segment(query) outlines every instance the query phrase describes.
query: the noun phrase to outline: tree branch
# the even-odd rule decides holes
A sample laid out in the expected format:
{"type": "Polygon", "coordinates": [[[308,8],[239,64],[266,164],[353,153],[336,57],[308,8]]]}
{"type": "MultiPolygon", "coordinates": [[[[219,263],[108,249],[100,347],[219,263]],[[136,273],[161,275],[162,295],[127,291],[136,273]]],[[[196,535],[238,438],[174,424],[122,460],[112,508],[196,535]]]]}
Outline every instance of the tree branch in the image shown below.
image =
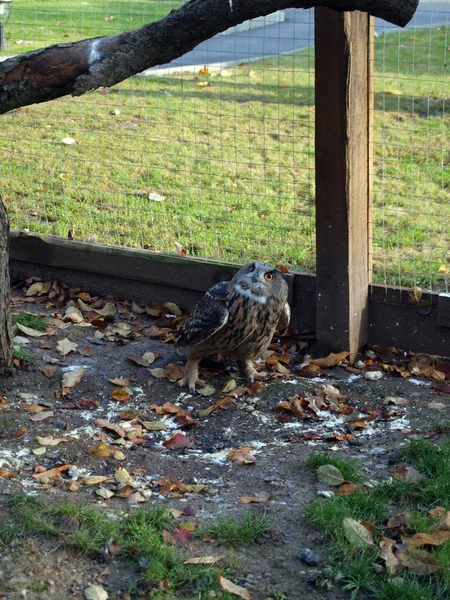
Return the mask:
{"type": "Polygon", "coordinates": [[[17,56],[0,63],[0,114],[19,107],[55,99],[70,94],[77,96],[95,88],[112,86],[129,77],[159,64],[165,64],[193,49],[200,43],[229,28],[247,20],[288,8],[299,8],[326,7],[341,11],[361,10],[401,26],[406,25],[417,10],[418,0],[191,0],[159,21],[120,35],[100,37],[67,44],[58,44],[36,51],[17,56]]]}

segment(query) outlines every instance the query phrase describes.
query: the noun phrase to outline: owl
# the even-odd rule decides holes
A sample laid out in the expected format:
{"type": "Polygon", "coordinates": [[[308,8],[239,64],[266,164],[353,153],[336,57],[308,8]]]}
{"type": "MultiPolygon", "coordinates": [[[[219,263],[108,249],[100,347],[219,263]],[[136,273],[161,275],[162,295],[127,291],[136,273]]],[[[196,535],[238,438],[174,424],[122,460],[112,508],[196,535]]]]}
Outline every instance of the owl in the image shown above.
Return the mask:
{"type": "Polygon", "coordinates": [[[280,270],[262,262],[253,262],[241,268],[229,282],[221,282],[211,287],[200,302],[196,305],[185,322],[176,341],[185,353],[187,360],[183,379],[178,384],[182,386],[187,385],[191,392],[195,392],[195,386],[205,384],[198,376],[198,365],[203,358],[217,354],[236,358],[242,373],[250,385],[258,375],[252,361],[262,355],[267,349],[276,330],[285,333],[290,319],[290,308],[287,301],[288,293],[288,286],[280,270]]]}

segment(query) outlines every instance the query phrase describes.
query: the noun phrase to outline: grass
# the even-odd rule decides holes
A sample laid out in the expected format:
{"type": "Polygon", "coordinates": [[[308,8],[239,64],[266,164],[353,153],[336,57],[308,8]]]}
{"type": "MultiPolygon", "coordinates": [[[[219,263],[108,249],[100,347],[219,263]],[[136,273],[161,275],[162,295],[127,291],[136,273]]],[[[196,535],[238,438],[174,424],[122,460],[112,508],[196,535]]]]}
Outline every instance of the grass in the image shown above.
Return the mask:
{"type": "MultiPolygon", "coordinates": [[[[314,158],[314,85],[313,48],[298,53],[229,68],[226,74],[182,74],[126,80],[107,92],[100,90],[78,99],[65,99],[16,111],[3,116],[0,149],[2,192],[14,227],[65,236],[71,228],[78,239],[174,253],[176,241],[185,247],[189,255],[238,262],[259,258],[308,271],[315,267],[314,158]],[[148,193],[160,194],[165,200],[149,200],[148,193]],[[67,146],[60,140],[71,136],[76,142],[67,146]]],[[[374,134],[374,281],[418,286],[441,290],[449,289],[450,273],[448,192],[450,184],[449,160],[445,142],[450,132],[450,120],[447,102],[449,82],[445,67],[448,45],[446,30],[404,31],[376,38],[374,134]]],[[[153,2],[122,2],[120,14],[116,2],[91,4],[78,13],[70,8],[61,16],[51,2],[39,0],[39,10],[18,13],[8,29],[15,40],[20,31],[20,22],[37,18],[68,20],[75,25],[70,40],[95,33],[111,33],[127,27],[131,13],[148,21],[153,2]],[[118,20],[103,22],[103,15],[115,12],[118,20]]],[[[48,34],[50,40],[63,39],[60,29],[48,34]]]]}
{"type": "Polygon", "coordinates": [[[11,315],[11,321],[13,325],[18,323],[23,326],[39,331],[44,331],[48,328],[48,324],[46,320],[37,315],[29,313],[21,313],[20,315],[11,315]]]}
{"type": "Polygon", "coordinates": [[[274,519],[263,512],[249,512],[242,518],[218,517],[215,522],[201,529],[199,535],[214,539],[218,544],[233,547],[238,547],[254,543],[257,538],[274,527],[274,519]]]}
{"type": "MultiPolygon", "coordinates": [[[[172,515],[162,508],[140,508],[123,517],[109,514],[84,505],[79,505],[66,501],[59,501],[53,504],[47,503],[40,497],[17,493],[6,499],[6,508],[0,512],[0,549],[6,549],[8,544],[32,537],[38,539],[43,537],[55,539],[58,544],[71,548],[78,554],[91,557],[102,556],[109,543],[114,542],[119,549],[114,559],[135,567],[141,573],[135,586],[141,591],[148,588],[150,598],[184,598],[188,600],[212,597],[222,600],[231,600],[232,596],[221,590],[218,584],[218,569],[226,578],[235,575],[232,561],[223,560],[217,566],[185,565],[184,561],[192,556],[169,544],[164,537],[164,531],[173,532],[177,525],[172,515]],[[65,524],[69,518],[79,526],[68,533],[65,524]]],[[[241,519],[219,519],[194,533],[196,541],[200,543],[206,536],[214,537],[217,544],[235,547],[251,544],[256,538],[274,525],[273,519],[260,512],[250,512],[241,519]]]]}
{"type": "Polygon", "coordinates": [[[339,469],[345,480],[355,483],[362,481],[362,475],[357,461],[353,459],[343,459],[337,456],[333,456],[326,452],[319,452],[310,454],[306,463],[314,469],[316,469],[321,466],[328,465],[332,465],[339,469]]]}
{"type": "MultiPolygon", "coordinates": [[[[380,564],[378,543],[382,535],[389,537],[393,535],[386,525],[388,519],[402,512],[407,512],[410,516],[406,538],[416,533],[432,533],[435,520],[427,513],[431,507],[438,506],[450,509],[450,439],[438,445],[426,440],[413,440],[398,453],[398,462],[414,467],[425,477],[420,483],[407,483],[401,480],[393,479],[367,491],[359,491],[349,496],[334,495],[331,499],[313,501],[308,509],[308,517],[311,524],[325,535],[328,540],[330,553],[329,563],[318,579],[317,584],[330,589],[338,580],[354,599],[360,592],[369,593],[377,600],[439,600],[450,595],[450,541],[438,547],[429,549],[440,568],[435,574],[420,577],[411,572],[402,569],[390,577],[387,573],[375,574],[374,563],[380,564]],[[346,516],[362,522],[371,522],[375,528],[374,537],[375,546],[364,549],[357,548],[348,542],[341,523],[346,516]]],[[[342,470],[346,468],[340,459],[321,453],[308,462],[316,468],[324,464],[333,464],[342,470]]],[[[353,474],[353,482],[361,481],[361,474],[352,462],[346,476],[353,474]]]]}
{"type": "Polygon", "coordinates": [[[7,49],[0,52],[0,56],[14,53],[31,51],[54,43],[69,42],[102,35],[113,35],[126,30],[135,29],[164,17],[171,10],[180,6],[183,2],[179,0],[159,0],[155,2],[144,0],[89,0],[75,6],[67,0],[28,0],[24,2],[14,2],[10,19],[6,27],[7,49]]]}

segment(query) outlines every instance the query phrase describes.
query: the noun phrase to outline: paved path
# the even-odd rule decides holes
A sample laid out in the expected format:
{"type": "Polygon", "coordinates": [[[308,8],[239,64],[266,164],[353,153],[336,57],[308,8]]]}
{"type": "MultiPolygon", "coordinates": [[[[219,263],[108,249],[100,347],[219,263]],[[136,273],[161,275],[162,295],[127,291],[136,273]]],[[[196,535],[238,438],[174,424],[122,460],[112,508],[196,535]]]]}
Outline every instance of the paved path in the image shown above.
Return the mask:
{"type": "MultiPolygon", "coordinates": [[[[287,9],[285,13],[286,20],[282,23],[277,23],[256,29],[230,35],[219,35],[202,43],[192,51],[166,65],[162,65],[154,68],[159,70],[165,68],[196,65],[200,66],[220,63],[224,66],[237,63],[246,62],[267,56],[275,56],[294,52],[313,45],[314,25],[313,10],[287,9]]],[[[450,0],[434,0],[430,2],[421,1],[417,12],[408,26],[410,28],[420,28],[444,25],[450,25],[450,0]]],[[[376,23],[376,33],[381,34],[391,32],[398,28],[377,18],[376,23]]]]}

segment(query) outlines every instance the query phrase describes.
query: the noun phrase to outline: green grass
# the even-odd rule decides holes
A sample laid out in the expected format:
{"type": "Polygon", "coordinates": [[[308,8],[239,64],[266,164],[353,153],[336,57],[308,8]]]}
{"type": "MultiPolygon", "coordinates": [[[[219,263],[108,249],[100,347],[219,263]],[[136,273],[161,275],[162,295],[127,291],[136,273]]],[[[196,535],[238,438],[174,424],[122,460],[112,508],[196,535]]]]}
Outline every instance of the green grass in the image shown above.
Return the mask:
{"type": "Polygon", "coordinates": [[[160,0],[156,2],[151,0],[92,0],[76,4],[67,0],[27,0],[23,2],[14,2],[10,19],[6,27],[6,33],[8,48],[0,53],[2,55],[33,50],[55,43],[71,42],[86,38],[120,33],[125,30],[136,29],[146,24],[162,18],[174,8],[179,7],[183,2],[179,0],[160,0]]]}
{"type": "Polygon", "coordinates": [[[317,453],[312,453],[307,460],[307,464],[316,469],[321,466],[328,465],[332,465],[338,469],[339,469],[345,480],[355,483],[362,481],[363,477],[359,467],[358,462],[354,459],[343,459],[337,456],[334,456],[326,452],[319,452],[317,453]]]}
{"type": "MultiPolygon", "coordinates": [[[[450,440],[438,445],[426,440],[413,440],[398,453],[399,464],[407,464],[417,469],[426,478],[417,485],[394,479],[367,491],[360,491],[348,496],[335,495],[330,499],[313,501],[308,508],[309,522],[327,537],[330,552],[329,563],[318,579],[317,584],[330,588],[338,582],[356,598],[361,591],[370,592],[376,600],[439,600],[450,595],[450,541],[431,551],[441,569],[432,575],[419,577],[413,573],[401,569],[391,577],[387,573],[376,574],[372,565],[381,562],[378,558],[378,543],[382,535],[389,537],[390,530],[386,530],[387,519],[406,511],[410,516],[407,532],[407,537],[417,533],[432,533],[435,520],[427,513],[432,506],[450,507],[450,440]],[[358,521],[371,521],[375,528],[374,539],[375,545],[366,549],[356,548],[347,541],[342,525],[344,517],[350,517],[358,521]]],[[[334,464],[342,470],[344,465],[335,463],[335,457],[322,454],[310,461],[316,468],[322,464],[334,464]]]]}
{"type": "Polygon", "coordinates": [[[256,511],[254,512],[248,512],[243,518],[222,517],[218,517],[214,522],[207,526],[201,528],[199,535],[214,539],[218,544],[233,547],[238,547],[254,543],[257,538],[274,527],[274,519],[263,512],[256,511]]]}
{"type": "Polygon", "coordinates": [[[41,318],[40,316],[29,313],[24,313],[17,315],[11,315],[11,321],[13,325],[18,323],[26,327],[40,331],[44,331],[48,328],[48,324],[45,318],[41,318]]]}
{"type": "Polygon", "coordinates": [[[115,555],[115,559],[136,567],[140,573],[136,586],[140,592],[148,588],[150,598],[183,598],[190,600],[210,597],[209,592],[214,592],[214,597],[220,600],[232,600],[232,596],[219,588],[217,573],[219,567],[224,576],[234,575],[223,560],[220,566],[185,565],[184,560],[192,557],[166,542],[163,536],[165,530],[172,531],[175,526],[174,518],[162,508],[145,509],[140,508],[123,517],[111,515],[99,510],[62,501],[52,504],[46,503],[43,498],[21,494],[15,494],[8,498],[0,519],[0,546],[5,550],[7,545],[13,541],[17,544],[22,539],[32,536],[36,539],[50,536],[57,539],[61,545],[72,548],[76,553],[91,557],[102,556],[105,548],[109,543],[114,542],[120,546],[120,551],[115,555]],[[64,532],[61,527],[68,516],[78,521],[80,528],[70,533],[64,532]]]}
{"type": "MultiPolygon", "coordinates": [[[[2,194],[9,211],[13,227],[65,236],[70,228],[78,239],[174,253],[176,241],[185,246],[189,255],[238,262],[259,258],[308,271],[315,268],[314,153],[314,72],[312,48],[293,55],[278,57],[228,69],[227,76],[188,73],[148,78],[134,78],[117,85],[107,94],[97,91],[78,99],[64,99],[3,115],[0,160],[2,172],[2,194]],[[152,192],[165,197],[163,201],[152,200],[138,192],[152,192]],[[69,136],[77,142],[66,146],[60,141],[69,136]]],[[[449,222],[450,169],[446,141],[450,133],[450,119],[448,107],[449,81],[446,69],[448,46],[445,30],[405,31],[376,38],[374,137],[374,281],[448,290],[450,273],[449,222]],[[437,273],[442,264],[448,273],[437,273]]],[[[98,33],[113,33],[127,27],[129,15],[140,15],[145,21],[155,9],[154,2],[121,2],[120,16],[115,2],[94,4],[77,13],[67,2],[70,20],[77,24],[70,39],[98,33]],[[103,15],[117,11],[117,20],[103,22],[103,15]]],[[[47,0],[40,0],[36,18],[65,20],[47,0]]],[[[8,28],[15,39],[18,22],[35,18],[27,8],[8,28]]],[[[52,41],[65,39],[57,29],[48,36],[52,41]]]]}

